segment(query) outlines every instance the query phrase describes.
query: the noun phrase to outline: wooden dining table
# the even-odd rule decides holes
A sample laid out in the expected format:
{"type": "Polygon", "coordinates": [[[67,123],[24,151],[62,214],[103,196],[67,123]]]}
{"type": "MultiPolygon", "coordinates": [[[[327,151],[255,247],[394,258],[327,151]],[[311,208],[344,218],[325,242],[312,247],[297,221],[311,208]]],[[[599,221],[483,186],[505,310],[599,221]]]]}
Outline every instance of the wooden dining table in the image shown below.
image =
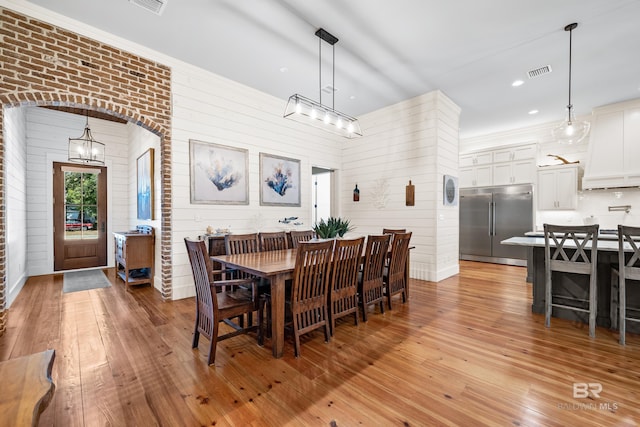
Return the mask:
{"type": "Polygon", "coordinates": [[[296,258],[296,249],[281,250],[229,255],[215,255],[210,258],[218,262],[226,269],[236,269],[270,281],[272,334],[272,352],[275,359],[283,356],[284,338],[285,308],[285,280],[292,279],[296,258]]]}
{"type": "MultiPolygon", "coordinates": [[[[229,255],[211,255],[211,260],[220,263],[224,269],[236,269],[270,281],[272,344],[272,352],[275,359],[283,356],[284,340],[285,310],[285,281],[293,278],[296,258],[296,249],[281,250],[229,255]]],[[[409,299],[409,256],[407,260],[405,273],[406,277],[406,295],[409,299]]]]}

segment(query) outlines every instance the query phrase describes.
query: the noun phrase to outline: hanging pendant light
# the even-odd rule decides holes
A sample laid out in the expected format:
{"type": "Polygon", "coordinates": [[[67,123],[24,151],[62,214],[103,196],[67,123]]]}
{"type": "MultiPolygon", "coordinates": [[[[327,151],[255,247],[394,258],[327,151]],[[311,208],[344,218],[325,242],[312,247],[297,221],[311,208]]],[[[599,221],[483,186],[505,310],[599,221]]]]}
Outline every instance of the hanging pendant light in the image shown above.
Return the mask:
{"type": "Polygon", "coordinates": [[[569,32],[570,36],[569,51],[569,98],[567,107],[568,113],[567,120],[563,121],[559,126],[553,129],[552,134],[554,138],[558,143],[565,144],[577,144],[583,141],[588,134],[590,127],[590,123],[585,121],[577,121],[575,115],[571,101],[572,50],[572,32],[578,25],[577,23],[573,23],[565,26],[564,30],[569,32]]]}
{"type": "Polygon", "coordinates": [[[105,145],[95,140],[92,136],[88,121],[88,112],[87,110],[86,120],[86,124],[82,135],[77,138],[69,138],[68,149],[68,162],[97,165],[104,165],[105,161],[105,145]]]}
{"type": "Polygon", "coordinates": [[[316,31],[315,35],[319,38],[319,67],[320,71],[319,86],[319,103],[313,100],[298,94],[290,95],[283,117],[294,120],[335,133],[347,138],[353,138],[362,136],[361,128],[357,119],[335,110],[335,44],[339,39],[321,28],[316,31]],[[321,44],[323,40],[328,43],[333,47],[333,80],[331,88],[333,99],[333,105],[330,107],[322,104],[322,73],[321,44]]]}

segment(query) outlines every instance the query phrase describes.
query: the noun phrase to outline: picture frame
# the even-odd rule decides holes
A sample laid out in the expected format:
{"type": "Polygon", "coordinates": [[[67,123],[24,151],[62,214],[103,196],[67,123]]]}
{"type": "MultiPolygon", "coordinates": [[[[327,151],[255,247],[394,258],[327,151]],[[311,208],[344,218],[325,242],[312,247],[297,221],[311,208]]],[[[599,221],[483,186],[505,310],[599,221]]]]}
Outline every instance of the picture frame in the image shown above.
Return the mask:
{"type": "Polygon", "coordinates": [[[136,179],[137,219],[144,220],[154,220],[154,149],[150,148],[137,158],[136,165],[136,179]]]}
{"type": "Polygon", "coordinates": [[[249,186],[248,179],[249,169],[248,150],[240,148],[223,145],[202,141],[190,139],[190,200],[192,204],[210,204],[249,205],[249,186]]]}
{"type": "Polygon", "coordinates": [[[446,206],[457,206],[459,197],[458,178],[453,176],[448,175],[444,175],[443,180],[443,204],[446,206]]]}
{"type": "Polygon", "coordinates": [[[300,164],[300,160],[291,158],[268,154],[264,153],[260,153],[260,205],[265,206],[301,206],[300,164]]]}

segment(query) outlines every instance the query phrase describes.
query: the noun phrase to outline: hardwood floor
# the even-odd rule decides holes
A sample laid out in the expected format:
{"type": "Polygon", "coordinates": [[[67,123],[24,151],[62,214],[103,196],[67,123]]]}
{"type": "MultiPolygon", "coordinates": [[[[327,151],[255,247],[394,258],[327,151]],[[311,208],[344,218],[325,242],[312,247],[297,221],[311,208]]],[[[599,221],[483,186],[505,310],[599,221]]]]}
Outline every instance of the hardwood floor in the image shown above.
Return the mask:
{"type": "Polygon", "coordinates": [[[459,275],[437,283],[412,280],[411,299],[404,306],[397,298],[393,311],[370,313],[369,322],[354,326],[352,316],[339,321],[332,341],[326,345],[321,330],[302,338],[302,358],[294,359],[292,339],[287,337],[283,359],[272,359],[269,341],[264,348],[258,347],[254,336],[241,336],[220,342],[215,367],[206,366],[207,339],[201,339],[199,350],[191,350],[194,309],[193,299],[162,303],[158,292],[144,286],[125,293],[122,282],[115,282],[113,269],[107,271],[114,285],[109,288],[62,294],[62,275],[32,277],[10,309],[7,332],[0,339],[0,361],[52,348],[57,352],[52,376],[56,386],[54,398],[41,417],[41,425],[74,426],[88,425],[135,426],[265,425],[370,426],[393,425],[416,426],[453,425],[568,426],[636,425],[640,419],[640,336],[628,335],[626,348],[618,345],[616,333],[598,327],[595,339],[589,339],[587,326],[553,318],[550,330],[544,327],[544,316],[531,314],[531,286],[525,283],[525,268],[462,261],[459,275]],[[599,397],[573,398],[574,383],[599,383],[602,387],[599,397]]]}

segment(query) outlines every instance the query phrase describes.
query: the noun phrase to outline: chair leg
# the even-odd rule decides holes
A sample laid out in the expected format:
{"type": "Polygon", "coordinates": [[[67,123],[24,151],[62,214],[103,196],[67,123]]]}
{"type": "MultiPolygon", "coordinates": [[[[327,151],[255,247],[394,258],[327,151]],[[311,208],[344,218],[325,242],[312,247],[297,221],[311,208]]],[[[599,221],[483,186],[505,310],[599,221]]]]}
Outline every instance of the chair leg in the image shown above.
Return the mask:
{"type": "Polygon", "coordinates": [[[294,354],[296,358],[300,357],[300,337],[298,328],[298,324],[295,314],[293,320],[294,343],[294,354]]]}
{"type": "Polygon", "coordinates": [[[597,308],[597,293],[596,276],[590,276],[589,299],[589,334],[591,338],[595,337],[596,324],[597,308]]]}
{"type": "Polygon", "coordinates": [[[618,318],[619,296],[619,276],[616,271],[612,269],[611,277],[611,281],[610,312],[610,318],[611,328],[614,330],[618,329],[618,318]]]}
{"type": "Polygon", "coordinates": [[[381,314],[384,314],[384,304],[383,300],[380,300],[379,304],[380,308],[381,314]]]}
{"type": "Polygon", "coordinates": [[[367,313],[368,305],[363,301],[361,305],[362,310],[362,314],[363,322],[367,322],[367,313]]]}
{"type": "Polygon", "coordinates": [[[620,280],[619,283],[619,337],[619,341],[621,345],[626,345],[626,340],[625,336],[626,334],[626,280],[620,280]]]}
{"type": "Polygon", "coordinates": [[[354,312],[354,320],[356,327],[358,324],[358,309],[356,305],[356,310],[354,312]]]}
{"type": "Polygon", "coordinates": [[[218,329],[218,322],[216,321],[214,326],[213,327],[212,336],[210,341],[210,345],[208,357],[208,365],[213,365],[215,361],[216,349],[217,345],[218,329]]]}
{"type": "Polygon", "coordinates": [[[550,320],[552,312],[552,302],[551,300],[552,296],[551,287],[551,282],[550,271],[547,275],[545,282],[545,325],[547,328],[550,327],[550,320]]]}
{"type": "Polygon", "coordinates": [[[192,344],[192,348],[197,348],[199,344],[199,339],[200,333],[198,332],[197,325],[195,329],[192,344]]]}

